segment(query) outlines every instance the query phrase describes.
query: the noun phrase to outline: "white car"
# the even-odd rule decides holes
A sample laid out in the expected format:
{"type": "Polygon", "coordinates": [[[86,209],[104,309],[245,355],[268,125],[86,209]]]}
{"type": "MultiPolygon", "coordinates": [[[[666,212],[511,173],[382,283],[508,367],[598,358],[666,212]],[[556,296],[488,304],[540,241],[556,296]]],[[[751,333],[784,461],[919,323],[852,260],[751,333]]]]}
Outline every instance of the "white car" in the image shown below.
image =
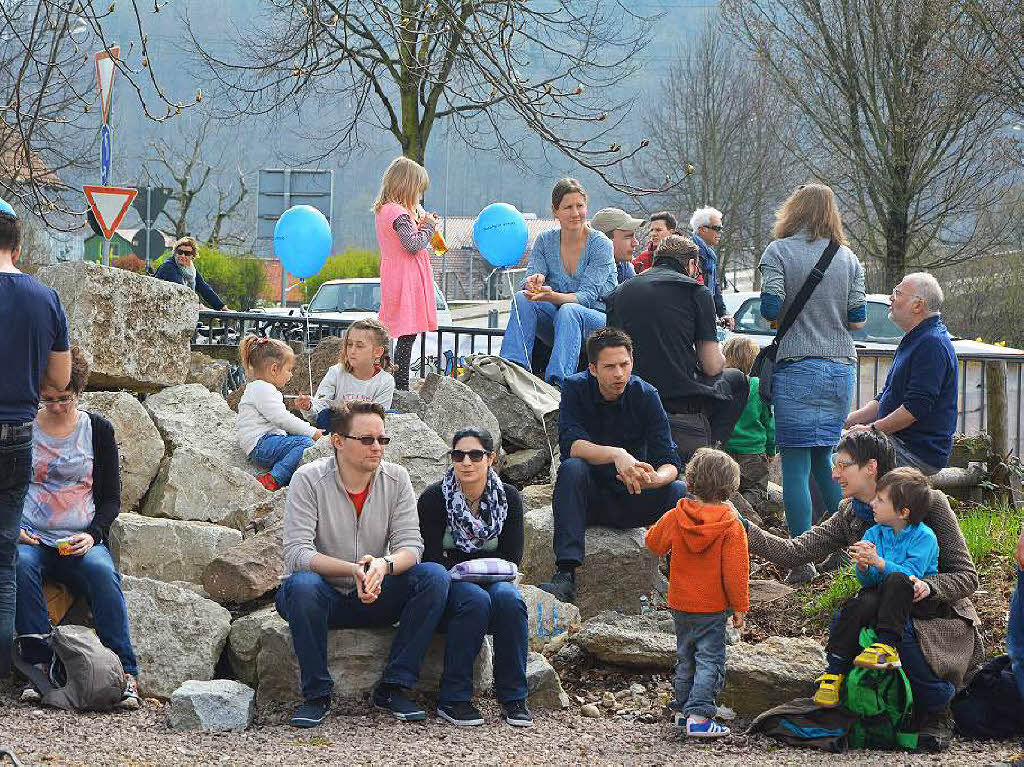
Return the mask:
{"type": "MultiPolygon", "coordinates": [[[[380,277],[329,280],[321,284],[311,302],[299,308],[283,308],[265,309],[264,313],[280,316],[307,316],[318,319],[354,320],[376,316],[380,309],[381,299],[380,277]]],[[[447,303],[439,288],[435,285],[435,296],[439,325],[452,325],[452,315],[447,303]]]]}

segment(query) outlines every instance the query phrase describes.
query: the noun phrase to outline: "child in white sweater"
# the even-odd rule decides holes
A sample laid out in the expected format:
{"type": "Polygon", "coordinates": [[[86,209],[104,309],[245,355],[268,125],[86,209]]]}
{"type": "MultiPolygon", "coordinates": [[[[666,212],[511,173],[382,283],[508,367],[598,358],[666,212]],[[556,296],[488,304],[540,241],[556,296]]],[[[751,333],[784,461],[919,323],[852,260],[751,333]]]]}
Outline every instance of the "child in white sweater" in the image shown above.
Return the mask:
{"type": "Polygon", "coordinates": [[[380,404],[386,411],[391,408],[396,381],[391,374],[392,367],[387,351],[389,337],[387,328],[376,318],[368,318],[354,321],[346,331],[344,345],[337,364],[330,367],[317,389],[308,413],[316,416],[316,425],[327,432],[331,404],[340,404],[346,400],[371,401],[380,404]]]}
{"type": "MultiPolygon", "coordinates": [[[[246,336],[240,346],[240,358],[248,380],[238,407],[237,427],[239,444],[253,463],[270,471],[259,476],[259,480],[269,491],[275,491],[288,484],[302,457],[303,451],[322,436],[323,432],[287,410],[280,388],[291,379],[295,358],[294,353],[289,346],[281,341],[264,337],[246,336]]],[[[306,395],[297,398],[296,405],[301,409],[311,407],[311,398],[306,395]]]]}

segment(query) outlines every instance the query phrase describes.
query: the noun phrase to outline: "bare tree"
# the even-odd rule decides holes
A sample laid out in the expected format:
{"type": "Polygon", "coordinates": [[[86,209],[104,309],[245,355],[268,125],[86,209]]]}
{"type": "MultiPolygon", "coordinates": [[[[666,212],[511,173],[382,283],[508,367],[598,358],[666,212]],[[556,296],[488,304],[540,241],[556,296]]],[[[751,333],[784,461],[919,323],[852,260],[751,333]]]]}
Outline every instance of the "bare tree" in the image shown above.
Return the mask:
{"type": "Polygon", "coordinates": [[[371,126],[391,133],[405,155],[422,164],[433,129],[439,120],[449,120],[469,146],[500,148],[508,157],[521,158],[524,135],[535,134],[547,147],[594,171],[614,188],[636,191],[630,184],[611,178],[611,170],[643,148],[645,140],[625,146],[613,138],[625,112],[621,104],[608,103],[606,89],[635,72],[642,62],[636,55],[647,39],[638,18],[621,2],[490,0],[262,0],[259,26],[242,35],[234,55],[216,52],[190,27],[195,46],[221,85],[232,115],[250,115],[333,105],[345,117],[321,133],[317,159],[359,146],[359,127],[371,126]]]}
{"type": "Polygon", "coordinates": [[[760,58],[778,89],[800,116],[799,129],[780,137],[813,175],[832,185],[851,213],[851,235],[860,254],[883,263],[885,284],[895,284],[910,264],[928,269],[965,259],[987,247],[977,226],[978,213],[999,198],[1007,168],[993,134],[1004,120],[1001,108],[970,74],[992,51],[960,4],[952,0],[795,0],[782,4],[769,0],[726,0],[737,33],[760,58]]]}
{"type": "MultiPolygon", "coordinates": [[[[980,80],[988,83],[994,96],[1019,119],[1024,119],[1024,0],[965,0],[966,11],[975,27],[992,48],[993,56],[975,67],[980,80]]],[[[968,61],[968,65],[977,63],[968,61]]]]}

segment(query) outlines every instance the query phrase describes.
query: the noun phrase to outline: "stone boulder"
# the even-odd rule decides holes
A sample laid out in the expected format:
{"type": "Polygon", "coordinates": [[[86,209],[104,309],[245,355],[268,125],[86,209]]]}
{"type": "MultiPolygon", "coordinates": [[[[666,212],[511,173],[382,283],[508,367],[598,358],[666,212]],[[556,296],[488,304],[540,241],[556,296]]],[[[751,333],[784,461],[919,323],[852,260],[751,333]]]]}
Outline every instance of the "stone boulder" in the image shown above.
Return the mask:
{"type": "MultiPolygon", "coordinates": [[[[400,464],[409,472],[414,491],[418,495],[428,486],[442,479],[446,470],[448,447],[433,429],[426,425],[418,416],[411,414],[388,414],[386,420],[386,431],[391,440],[384,453],[384,460],[400,464]]],[[[302,465],[333,454],[329,436],[325,436],[315,445],[304,452],[302,465]]]]}
{"type": "Polygon", "coordinates": [[[618,612],[606,611],[586,621],[571,639],[589,653],[604,662],[633,668],[673,670],[676,662],[676,642],[673,623],[669,613],[656,613],[652,615],[624,615],[618,612]],[[663,620],[668,615],[668,621],[663,620]]]}
{"type": "Polygon", "coordinates": [[[228,373],[229,365],[227,361],[213,358],[200,352],[191,351],[189,368],[185,383],[189,384],[194,383],[201,384],[211,392],[217,394],[221,394],[228,373]]]}
{"type": "MultiPolygon", "coordinates": [[[[311,353],[297,353],[292,378],[282,389],[283,394],[295,395],[315,393],[316,389],[330,367],[338,363],[340,354],[344,347],[344,339],[339,336],[329,336],[321,339],[311,353]],[[310,378],[312,382],[312,391],[310,391],[310,378]]],[[[226,402],[231,409],[237,411],[238,404],[245,389],[244,384],[230,393],[226,402]]]]}
{"type": "Polygon", "coordinates": [[[230,409],[223,398],[211,392],[199,383],[171,387],[146,398],[145,405],[171,453],[180,448],[187,448],[249,473],[256,474],[258,469],[249,463],[246,455],[238,444],[237,431],[237,414],[230,409]]]}
{"type": "MultiPolygon", "coordinates": [[[[578,606],[583,617],[587,618],[606,610],[614,610],[628,614],[639,613],[641,596],[653,592],[659,582],[658,558],[643,545],[644,528],[621,530],[602,527],[589,527],[586,533],[586,555],[584,563],[576,572],[578,606]]],[[[525,542],[520,569],[523,574],[523,582],[535,585],[549,580],[555,570],[553,547],[554,520],[551,507],[529,510],[524,514],[525,542]]]]}
{"type": "Polygon", "coordinates": [[[526,605],[529,624],[530,646],[538,651],[550,640],[574,627],[578,627],[582,621],[579,609],[575,605],[562,602],[552,595],[534,586],[525,584],[517,586],[526,605]]]}
{"type": "Polygon", "coordinates": [[[525,511],[542,508],[546,506],[550,507],[553,502],[553,493],[554,487],[553,483],[544,483],[546,484],[528,485],[521,489],[521,495],[525,511]]]}
{"type": "Polygon", "coordinates": [[[218,554],[207,567],[203,575],[202,584],[211,597],[221,603],[241,603],[256,599],[277,588],[285,572],[283,557],[283,524],[278,524],[243,540],[237,545],[218,554]]]}
{"type": "Polygon", "coordinates": [[[511,453],[517,450],[546,448],[547,442],[543,423],[537,418],[533,411],[523,400],[516,396],[504,385],[471,372],[460,380],[480,397],[497,419],[501,430],[503,446],[511,453]]]}
{"type": "Polygon", "coordinates": [[[230,631],[230,613],[219,605],[192,592],[169,583],[123,575],[122,582],[133,642],[140,668],[138,680],[140,692],[144,697],[167,698],[187,680],[211,680],[230,631]]]}
{"type": "Polygon", "coordinates": [[[508,455],[504,459],[500,468],[500,475],[502,479],[518,487],[524,487],[537,480],[543,481],[547,479],[550,462],[550,456],[546,447],[539,449],[524,449],[508,455]]]}
{"type": "Polygon", "coordinates": [[[157,428],[146,410],[137,398],[126,392],[86,392],[81,399],[81,408],[103,416],[112,423],[118,448],[122,503],[122,511],[129,512],[135,511],[156,475],[165,452],[165,446],[157,428]]]}
{"type": "Polygon", "coordinates": [[[155,391],[184,382],[187,378],[190,358],[190,342],[198,320],[198,299],[194,291],[182,286],[125,270],[102,266],[86,261],[73,261],[38,270],[38,279],[56,290],[65,309],[71,342],[81,345],[92,359],[88,387],[96,389],[123,389],[135,391],[155,391]]]}
{"type": "MultiPolygon", "coordinates": [[[[234,621],[229,639],[229,658],[237,678],[256,688],[258,703],[300,700],[298,668],[287,623],[271,607],[234,621]]],[[[379,679],[389,654],[394,632],[392,627],[329,631],[328,641],[328,661],[331,674],[335,682],[335,693],[342,696],[358,696],[369,691],[379,679]]],[[[431,643],[422,667],[419,689],[433,691],[437,689],[443,666],[445,635],[437,634],[431,643]]],[[[475,688],[479,691],[489,690],[493,683],[493,655],[490,639],[486,638],[477,658],[474,669],[475,688]]]]}
{"type": "Polygon", "coordinates": [[[770,637],[757,644],[741,643],[727,648],[727,663],[726,682],[719,702],[732,708],[741,718],[750,719],[770,708],[799,697],[807,697],[813,694],[815,679],[825,670],[826,662],[823,647],[811,638],[770,637]]]}
{"type": "Polygon", "coordinates": [[[244,730],[252,723],[255,712],[255,693],[251,688],[236,681],[219,679],[208,681],[188,680],[171,694],[168,726],[174,730],[206,731],[211,732],[244,730]]]}
{"type": "Polygon", "coordinates": [[[113,558],[122,574],[166,581],[182,580],[200,584],[206,568],[217,555],[241,542],[241,532],[218,525],[200,522],[186,522],[152,518],[135,514],[120,514],[111,527],[110,547],[113,558]]]}
{"type": "Polygon", "coordinates": [[[392,409],[398,413],[409,414],[414,414],[422,419],[425,412],[426,406],[422,398],[417,391],[405,391],[396,389],[393,394],[392,409]]]}
{"type": "Polygon", "coordinates": [[[474,427],[487,429],[494,438],[496,447],[501,445],[501,430],[498,420],[481,398],[474,391],[458,380],[431,372],[426,377],[418,392],[425,404],[423,421],[437,432],[446,446],[450,446],[455,433],[462,428],[474,427]]]}
{"type": "Polygon", "coordinates": [[[568,708],[570,701],[561,684],[559,676],[553,667],[544,656],[536,652],[529,652],[527,662],[527,672],[528,705],[534,708],[539,708],[558,710],[568,708]]]}
{"type": "Polygon", "coordinates": [[[244,509],[239,513],[250,521],[243,530],[243,538],[250,537],[270,528],[283,523],[288,494],[288,487],[284,487],[253,505],[244,509]]]}

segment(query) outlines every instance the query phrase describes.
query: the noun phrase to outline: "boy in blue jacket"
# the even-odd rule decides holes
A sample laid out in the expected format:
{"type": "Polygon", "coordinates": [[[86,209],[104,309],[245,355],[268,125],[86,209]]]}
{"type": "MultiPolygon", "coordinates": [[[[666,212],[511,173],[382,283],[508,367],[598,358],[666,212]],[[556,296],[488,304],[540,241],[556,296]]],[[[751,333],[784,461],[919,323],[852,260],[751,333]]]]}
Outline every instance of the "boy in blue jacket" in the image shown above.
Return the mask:
{"type": "Polygon", "coordinates": [[[877,483],[876,495],[871,505],[876,524],[866,531],[861,541],[850,547],[849,552],[856,566],[856,576],[862,588],[856,595],[845,602],[834,619],[826,649],[827,671],[817,679],[819,686],[814,701],[825,707],[838,706],[842,682],[852,666],[882,670],[899,668],[901,664],[896,648],[902,641],[906,625],[910,617],[943,617],[949,610],[949,606],[930,598],[914,603],[913,578],[921,579],[938,571],[938,544],[935,534],[923,521],[930,507],[930,487],[927,479],[918,469],[899,467],[885,474],[877,483]],[[875,642],[861,651],[859,636],[863,626],[875,627],[875,642]]]}

